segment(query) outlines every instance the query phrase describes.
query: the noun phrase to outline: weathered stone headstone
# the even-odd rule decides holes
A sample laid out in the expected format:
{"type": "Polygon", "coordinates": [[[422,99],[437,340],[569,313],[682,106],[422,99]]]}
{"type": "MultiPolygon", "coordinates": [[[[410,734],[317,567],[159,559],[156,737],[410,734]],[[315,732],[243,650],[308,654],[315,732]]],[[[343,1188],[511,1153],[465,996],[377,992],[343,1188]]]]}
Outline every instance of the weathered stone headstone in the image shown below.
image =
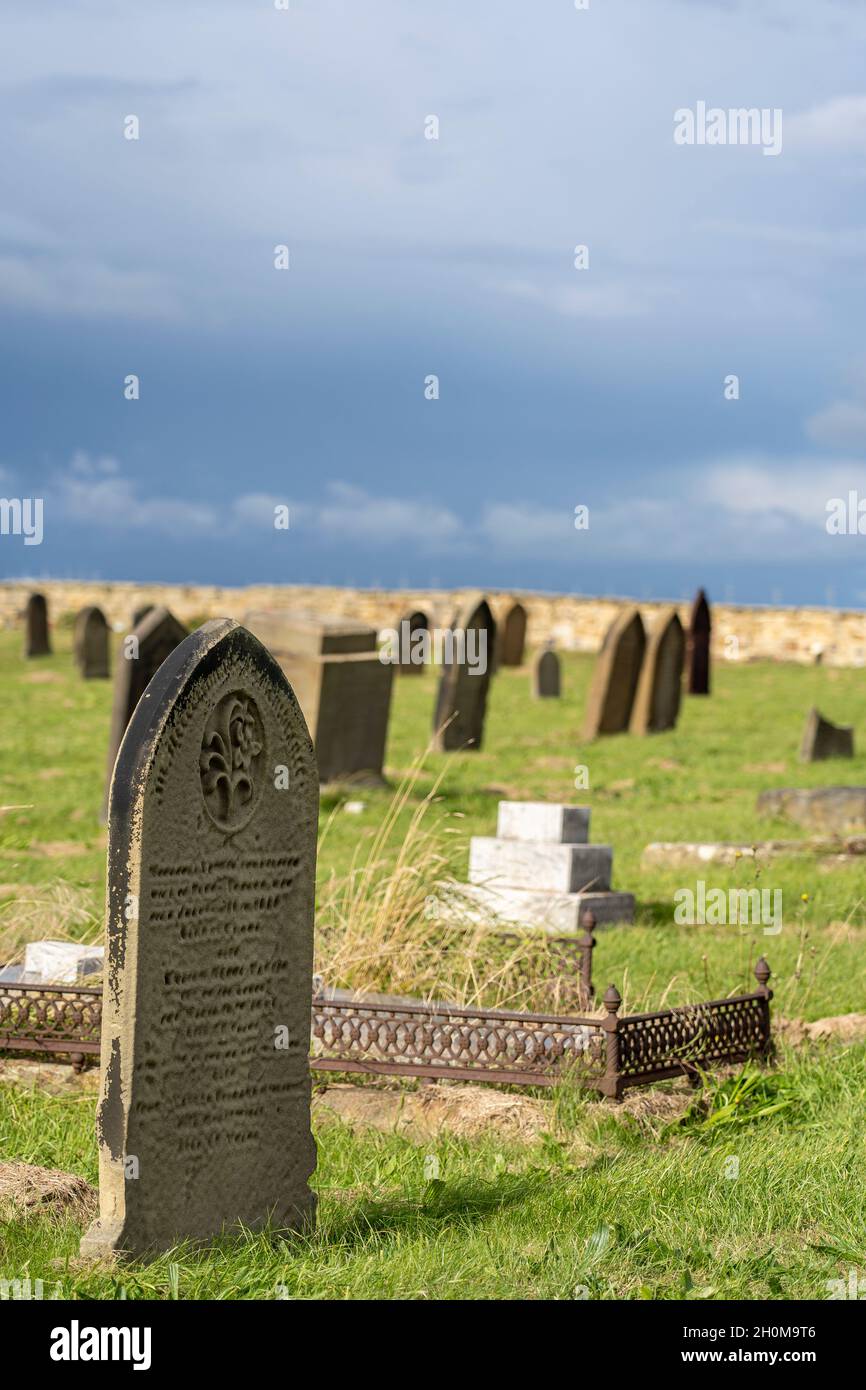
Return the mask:
{"type": "Polygon", "coordinates": [[[425,667],[424,662],[413,658],[418,646],[418,639],[413,643],[414,634],[429,631],[428,615],[422,610],[416,610],[405,615],[398,624],[399,644],[399,658],[396,664],[396,670],[401,674],[423,674],[425,667]]]}
{"type": "Polygon", "coordinates": [[[81,609],[76,618],[74,633],[74,657],[83,678],[109,678],[109,628],[102,610],[95,606],[89,606],[81,609]]]}
{"type": "Polygon", "coordinates": [[[558,698],[561,692],[560,671],[560,663],[559,658],[553,650],[549,648],[537,655],[533,664],[532,675],[532,693],[535,698],[558,698]]]}
{"type": "Polygon", "coordinates": [[[799,753],[800,761],[807,762],[823,760],[837,757],[854,758],[854,732],[852,726],[837,726],[822,716],[814,706],[808,715],[799,753]]]}
{"type": "Polygon", "coordinates": [[[680,706],[685,648],[685,637],[678,614],[672,607],[660,614],[649,636],[634,702],[630,723],[630,730],[638,735],[672,729],[676,724],[680,706]]]}
{"type": "Polygon", "coordinates": [[[646,645],[646,634],[638,608],[631,607],[623,611],[613,622],[607,632],[594,669],[583,727],[583,739],[590,740],[598,735],[622,732],[628,728],[646,645]]]}
{"type": "Polygon", "coordinates": [[[325,619],[311,614],[271,611],[248,613],[243,622],[273,653],[289,681],[303,711],[314,742],[321,781],[325,783],[344,780],[382,781],[394,666],[378,657],[376,630],[364,623],[342,618],[325,619]]]}
{"type": "Polygon", "coordinates": [[[151,610],[138,626],[123,638],[115,674],[112,712],[109,739],[105,800],[103,810],[103,819],[107,811],[109,790],[119,748],[128,724],[147,686],[164,661],[187,635],[186,630],[166,608],[160,607],[151,610]]]}
{"type": "Polygon", "coordinates": [[[527,624],[527,612],[521,603],[515,602],[507,611],[499,626],[499,641],[497,666],[519,666],[523,663],[527,624]]]}
{"type": "Polygon", "coordinates": [[[689,694],[710,694],[710,666],[711,616],[709,604],[704,590],[700,589],[695,598],[691,610],[686,647],[687,687],[689,694]]]}
{"type": "Polygon", "coordinates": [[[233,620],[217,619],[198,629],[170,654],[132,717],[118,757],[111,788],[107,888],[107,968],[101,1046],[101,1096],[97,1118],[100,1171],[100,1214],[81,1242],[83,1256],[140,1255],[168,1249],[179,1240],[207,1241],[234,1227],[294,1229],[312,1223],[316,1207],[307,1183],[316,1163],[310,1127],[309,1053],[318,787],[314,753],[302,714],[282,671],[264,647],[233,620]]]}
{"type": "Polygon", "coordinates": [[[489,686],[496,641],[496,625],[488,600],[479,595],[469,601],[455,617],[446,636],[451,638],[451,649],[443,649],[443,669],[439,684],[434,717],[434,745],[438,751],[477,750],[481,747],[489,686]]]}
{"type": "Polygon", "coordinates": [[[28,597],[25,615],[25,656],[28,658],[51,654],[51,647],[49,633],[47,603],[44,595],[40,593],[33,593],[28,597]]]}
{"type": "Polygon", "coordinates": [[[136,628],[153,609],[154,605],[150,604],[145,604],[135,609],[132,616],[132,627],[136,628]]]}

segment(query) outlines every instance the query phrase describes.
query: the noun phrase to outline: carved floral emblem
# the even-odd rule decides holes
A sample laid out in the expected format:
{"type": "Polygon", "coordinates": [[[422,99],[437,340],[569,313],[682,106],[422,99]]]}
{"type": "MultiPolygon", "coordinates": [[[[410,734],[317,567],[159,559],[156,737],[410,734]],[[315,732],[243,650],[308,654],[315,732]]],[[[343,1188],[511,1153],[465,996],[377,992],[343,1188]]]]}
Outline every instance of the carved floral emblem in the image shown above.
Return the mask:
{"type": "Polygon", "coordinates": [[[212,820],[223,830],[229,832],[239,829],[250,819],[261,788],[262,765],[264,758],[264,733],[261,717],[254,700],[244,692],[232,692],[221,699],[210,715],[205,728],[200,756],[200,773],[205,806],[212,820]]]}

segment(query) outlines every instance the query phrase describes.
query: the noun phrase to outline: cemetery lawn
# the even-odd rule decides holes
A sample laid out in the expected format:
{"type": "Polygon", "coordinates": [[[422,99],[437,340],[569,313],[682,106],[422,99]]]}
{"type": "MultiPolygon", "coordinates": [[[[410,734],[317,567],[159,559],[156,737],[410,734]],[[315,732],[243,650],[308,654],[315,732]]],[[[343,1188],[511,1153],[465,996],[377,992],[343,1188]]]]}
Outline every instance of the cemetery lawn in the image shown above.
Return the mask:
{"type": "MultiPolygon", "coordinates": [[[[527,671],[503,670],[493,680],[484,748],[478,753],[429,754],[382,850],[378,878],[386,874],[425,795],[437,788],[423,818],[435,836],[437,864],[429,852],[412,866],[421,878],[434,870],[465,880],[471,834],[494,834],[499,799],[541,799],[592,806],[591,840],[614,846],[613,886],[637,894],[637,924],[597,931],[595,984],[616,983],[631,1011],[726,995],[753,986],[752,968],[761,953],[771,962],[777,1010],[806,1020],[866,1009],[866,855],[829,872],[806,854],[756,869],[754,861],[740,860],[737,868],[640,869],[641,851],[650,841],[798,839],[809,833],[793,824],[756,815],[756,793],[772,786],[866,785],[866,682],[861,671],[777,664],[715,665],[712,696],[686,698],[677,730],[641,739],[623,734],[582,745],[579,735],[592,658],[565,655],[561,701],[532,701],[527,671]],[[754,887],[782,891],[784,926],[777,936],[749,926],[679,926],[673,922],[675,890],[695,886],[699,877],[711,888],[754,887]],[[796,756],[806,712],[814,703],[833,721],[855,725],[856,758],[802,766],[796,756]],[[588,768],[589,790],[575,790],[575,766],[588,768]]],[[[105,832],[97,820],[105,772],[111,682],[81,680],[71,665],[71,628],[54,630],[55,655],[24,663],[19,633],[0,633],[0,699],[5,716],[0,727],[0,958],[12,959],[23,940],[67,934],[76,939],[99,939],[105,870],[105,832]]],[[[319,864],[319,905],[359,858],[364,859],[391,806],[395,787],[426,748],[436,687],[434,672],[395,679],[386,768],[391,787],[328,789],[322,798],[319,864]],[[364,803],[360,814],[346,813],[346,800],[364,803]]],[[[363,947],[363,914],[352,926],[363,947]]],[[[402,993],[413,992],[413,981],[400,977],[402,993]]]]}
{"type": "MultiPolygon", "coordinates": [[[[319,1230],[309,1239],[254,1235],[224,1240],[206,1253],[180,1248],[151,1262],[115,1269],[76,1264],[82,1222],[66,1216],[0,1223],[0,1279],[42,1279],[45,1298],[212,1299],[825,1299],[829,1283],[864,1267],[862,1098],[866,1084],[866,1046],[829,1053],[784,1056],[782,1073],[766,1076],[765,1091],[737,1124],[666,1126],[663,1119],[568,1096],[551,1112],[551,1131],[530,1145],[443,1137],[417,1146],[396,1135],[353,1131],[340,1121],[318,1126],[319,1230]],[[425,1178],[432,1154],[439,1162],[439,1178],[425,1178]]],[[[47,1095],[0,1083],[0,1151],[43,1165],[75,1171],[95,1183],[94,1095],[47,1095]]]]}
{"type": "MultiPolygon", "coordinates": [[[[48,1295],[58,1281],[62,1296],[193,1298],[286,1297],[573,1298],[577,1287],[592,1297],[824,1298],[826,1281],[864,1267],[862,1097],[866,1088],[866,1045],[837,1043],[782,1053],[744,1121],[666,1127],[666,1118],[563,1094],[550,1106],[547,1137],[526,1143],[450,1138],[419,1144],[330,1121],[318,1124],[320,1231],[309,1242],[250,1237],[198,1256],[185,1251],[120,1273],[80,1270],[73,1263],[81,1227],[71,1218],[0,1221],[0,1278],[42,1278],[48,1295]],[[439,1161],[439,1179],[424,1178],[428,1153],[439,1161]],[[739,1177],[725,1176],[731,1158],[739,1160],[739,1177]]],[[[637,924],[597,931],[595,985],[616,982],[630,1011],[751,989],[753,962],[764,953],[773,969],[774,1015],[809,1020],[866,1009],[866,856],[829,872],[806,854],[756,867],[640,870],[640,853],[648,841],[798,839],[807,831],[756,815],[757,791],[774,786],[866,785],[866,683],[862,672],[768,664],[716,666],[711,698],[686,698],[677,730],[645,739],[618,736],[582,745],[579,735],[592,658],[564,656],[562,701],[531,701],[528,671],[502,670],[493,681],[484,748],[478,753],[427,756],[377,855],[373,878],[386,883],[413,815],[422,812],[437,846],[409,863],[423,892],[448,872],[465,879],[470,834],[494,834],[498,799],[542,799],[591,805],[593,841],[614,846],[614,886],[637,894],[637,924]],[[677,926],[673,893],[700,878],[711,888],[758,887],[782,890],[784,925],[777,935],[752,926],[677,926]],[[834,722],[855,725],[855,759],[802,767],[796,754],[807,711],[813,703],[834,722]],[[587,767],[590,788],[575,790],[575,767],[587,767]]],[[[111,691],[110,681],[82,682],[72,667],[70,626],[54,630],[55,655],[24,663],[19,632],[0,635],[0,960],[14,957],[28,938],[99,939],[105,865],[105,834],[99,824],[111,691]]],[[[322,796],[319,931],[331,910],[333,888],[372,846],[401,779],[425,751],[435,693],[435,673],[396,679],[386,767],[391,787],[330,789],[322,796]],[[359,815],[345,810],[346,800],[363,802],[359,815]]],[[[81,1087],[57,1096],[0,1080],[0,1156],[74,1171],[95,1182],[94,1095],[81,1087]]],[[[394,923],[395,936],[424,930],[435,951],[435,927],[416,916],[394,923]]],[[[346,925],[363,953],[364,904],[346,925]]],[[[477,996],[490,994],[482,972],[477,996]]],[[[415,988],[404,972],[401,992],[415,988]]]]}

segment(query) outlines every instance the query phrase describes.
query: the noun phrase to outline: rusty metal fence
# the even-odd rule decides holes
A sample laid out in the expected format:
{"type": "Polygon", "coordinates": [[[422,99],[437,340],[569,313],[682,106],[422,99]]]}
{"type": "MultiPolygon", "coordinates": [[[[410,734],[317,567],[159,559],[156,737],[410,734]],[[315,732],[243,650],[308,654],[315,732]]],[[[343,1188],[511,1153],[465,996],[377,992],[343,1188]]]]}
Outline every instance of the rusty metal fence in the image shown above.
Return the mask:
{"type": "MultiPolygon", "coordinates": [[[[320,989],[313,999],[311,1019],[311,1066],[315,1071],[452,1079],[527,1086],[550,1086],[569,1078],[612,1099],[619,1099],[626,1088],[726,1064],[769,1057],[771,1050],[769,967],[762,957],[755,968],[756,992],[648,1014],[620,1016],[621,998],[612,985],[603,996],[604,1016],[564,1016],[466,1007],[320,989]]],[[[99,1055],[102,990],[75,986],[0,984],[0,1051],[66,1057],[78,1071],[99,1055]]]]}

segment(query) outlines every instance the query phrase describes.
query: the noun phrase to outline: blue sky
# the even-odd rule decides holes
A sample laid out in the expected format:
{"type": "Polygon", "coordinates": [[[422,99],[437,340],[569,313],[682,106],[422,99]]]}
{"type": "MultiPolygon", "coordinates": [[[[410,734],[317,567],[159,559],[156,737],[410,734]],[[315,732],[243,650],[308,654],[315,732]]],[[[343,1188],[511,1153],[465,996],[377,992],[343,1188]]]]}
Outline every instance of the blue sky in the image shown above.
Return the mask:
{"type": "Polygon", "coordinates": [[[291,0],[287,13],[266,0],[33,3],[6,0],[0,71],[0,495],[45,498],[42,545],[0,535],[0,575],[245,583],[265,581],[511,587],[678,597],[702,584],[719,600],[860,605],[866,600],[866,537],[827,535],[826,501],[866,486],[866,7],[854,0],[652,0],[522,2],[291,0]],[[676,146],[673,112],[697,104],[782,109],[783,147],[777,158],[754,146],[676,146]],[[273,529],[275,505],[290,505],[289,532],[273,529]],[[140,400],[123,399],[126,374],[140,376],[140,400]],[[273,269],[276,244],[290,247],[290,270],[273,269]],[[574,270],[574,245],[589,246],[589,270],[574,270]],[[589,506],[589,530],[574,530],[574,506],[589,506]],[[739,376],[740,399],[724,399],[725,376],[739,376]],[[127,115],[139,116],[140,140],[123,137],[127,115]],[[439,400],[424,399],[427,375],[439,376],[439,400]],[[439,140],[423,136],[428,115],[439,117],[439,140]]]}

